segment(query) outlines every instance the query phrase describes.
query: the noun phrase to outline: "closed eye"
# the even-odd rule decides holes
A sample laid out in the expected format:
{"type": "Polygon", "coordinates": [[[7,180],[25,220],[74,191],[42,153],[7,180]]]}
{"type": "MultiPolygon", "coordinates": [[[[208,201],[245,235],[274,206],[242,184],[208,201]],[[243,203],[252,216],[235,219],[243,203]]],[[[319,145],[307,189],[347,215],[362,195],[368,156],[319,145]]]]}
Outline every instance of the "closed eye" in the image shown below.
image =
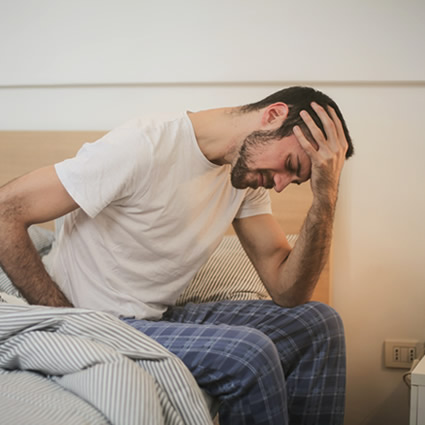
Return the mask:
{"type": "Polygon", "coordinates": [[[292,157],[293,156],[289,155],[286,162],[286,168],[289,172],[295,174],[300,180],[301,170],[301,163],[299,158],[297,154],[297,157],[296,164],[293,162],[292,157]]]}
{"type": "Polygon", "coordinates": [[[299,179],[301,175],[301,164],[298,154],[297,156],[297,169],[296,174],[299,179]]]}
{"type": "Polygon", "coordinates": [[[293,181],[292,183],[294,183],[298,185],[302,185],[303,181],[301,181],[301,162],[298,155],[297,154],[296,165],[296,169],[291,155],[289,155],[286,162],[286,167],[289,172],[293,174],[295,174],[298,179],[293,181]]]}
{"type": "Polygon", "coordinates": [[[289,172],[293,173],[295,171],[293,167],[291,155],[290,154],[287,158],[286,164],[286,168],[289,172]]]}

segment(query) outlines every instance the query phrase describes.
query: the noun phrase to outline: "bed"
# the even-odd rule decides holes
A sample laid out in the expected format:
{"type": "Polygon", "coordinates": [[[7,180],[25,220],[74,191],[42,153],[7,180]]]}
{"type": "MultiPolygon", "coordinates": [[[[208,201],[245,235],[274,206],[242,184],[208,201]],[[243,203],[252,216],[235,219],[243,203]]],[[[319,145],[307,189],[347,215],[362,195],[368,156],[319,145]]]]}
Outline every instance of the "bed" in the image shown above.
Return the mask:
{"type": "MultiPolygon", "coordinates": [[[[170,353],[156,343],[115,318],[104,313],[80,309],[59,309],[28,305],[0,268],[0,319],[2,324],[0,332],[0,416],[4,424],[132,424],[197,424],[210,423],[215,410],[182,363],[170,353]]],[[[269,299],[268,294],[233,232],[230,228],[228,234],[206,264],[200,269],[191,283],[178,300],[178,304],[226,299],[269,299]]],[[[96,140],[105,133],[100,131],[70,132],[0,132],[0,185],[38,167],[51,164],[73,155],[83,143],[96,140]]],[[[309,183],[299,187],[289,188],[279,195],[271,193],[274,213],[286,233],[291,244],[296,242],[297,235],[311,201],[309,183]]],[[[30,235],[41,256],[49,252],[55,237],[54,222],[30,227],[30,235]]],[[[313,295],[313,299],[330,304],[330,283],[328,262],[313,295]]]]}

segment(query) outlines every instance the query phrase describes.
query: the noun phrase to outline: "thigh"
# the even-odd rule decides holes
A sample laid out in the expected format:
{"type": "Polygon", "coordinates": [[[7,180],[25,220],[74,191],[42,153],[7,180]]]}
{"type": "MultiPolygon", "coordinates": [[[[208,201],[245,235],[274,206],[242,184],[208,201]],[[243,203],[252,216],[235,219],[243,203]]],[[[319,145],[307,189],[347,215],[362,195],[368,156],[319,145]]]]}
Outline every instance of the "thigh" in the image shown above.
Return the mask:
{"type": "Polygon", "coordinates": [[[125,322],[149,336],[180,358],[190,370],[201,387],[207,390],[210,395],[223,399],[223,394],[227,395],[233,399],[242,396],[247,387],[252,387],[258,380],[265,376],[272,380],[269,385],[271,393],[276,392],[281,399],[282,385],[285,379],[280,364],[280,359],[276,348],[270,339],[260,331],[246,326],[233,326],[225,324],[193,323],[187,323],[163,321],[154,321],[131,319],[124,319],[125,322]],[[242,376],[244,381],[241,386],[242,376]]]}
{"type": "Polygon", "coordinates": [[[165,319],[173,323],[183,323],[245,326],[258,330],[270,338],[277,348],[286,377],[299,365],[300,358],[314,362],[320,351],[320,356],[330,355],[329,350],[322,347],[332,340],[333,344],[332,356],[339,358],[345,356],[345,346],[343,325],[339,315],[329,306],[315,301],[291,308],[281,307],[271,301],[257,301],[223,301],[211,303],[197,304],[190,303],[184,306],[170,308],[165,315],[165,319]]]}
{"type": "Polygon", "coordinates": [[[172,307],[164,314],[164,320],[173,323],[228,325],[245,326],[260,330],[268,335],[275,332],[286,334],[316,335],[317,327],[324,326],[331,331],[340,332],[342,323],[338,314],[330,306],[316,302],[312,302],[289,308],[282,307],[269,300],[253,300],[251,301],[223,301],[199,304],[189,303],[183,306],[172,307]]]}
{"type": "Polygon", "coordinates": [[[188,304],[182,307],[171,307],[163,317],[171,324],[178,324],[221,327],[252,329],[253,332],[258,332],[260,345],[266,340],[272,342],[267,345],[275,348],[280,362],[279,382],[270,387],[274,388],[286,381],[287,405],[292,423],[321,424],[341,424],[344,412],[345,384],[345,343],[342,322],[338,314],[330,307],[324,304],[313,302],[291,308],[283,308],[270,301],[224,301],[215,303],[197,304],[188,304]]]}
{"type": "Polygon", "coordinates": [[[290,423],[321,424],[331,425],[343,423],[345,398],[345,340],[342,322],[338,314],[330,307],[322,303],[312,302],[292,308],[283,308],[270,301],[227,301],[207,304],[190,304],[183,307],[176,307],[169,310],[166,315],[168,320],[198,323],[212,323],[218,325],[229,323],[234,325],[254,328],[269,338],[277,350],[286,381],[286,389],[288,396],[287,406],[289,411],[290,423]]]}

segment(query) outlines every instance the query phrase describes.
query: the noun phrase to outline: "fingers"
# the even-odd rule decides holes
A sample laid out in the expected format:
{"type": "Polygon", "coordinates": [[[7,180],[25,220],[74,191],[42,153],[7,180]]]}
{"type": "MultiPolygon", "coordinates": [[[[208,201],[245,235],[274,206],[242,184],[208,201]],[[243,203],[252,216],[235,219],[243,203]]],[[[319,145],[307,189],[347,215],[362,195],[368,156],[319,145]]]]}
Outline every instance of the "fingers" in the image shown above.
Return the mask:
{"type": "Polygon", "coordinates": [[[330,117],[331,118],[338,136],[339,136],[342,134],[344,134],[341,122],[334,109],[330,106],[328,106],[328,113],[330,117]]]}
{"type": "Polygon", "coordinates": [[[315,141],[319,147],[319,149],[323,147],[329,148],[333,151],[341,150],[341,148],[346,150],[348,146],[345,138],[345,134],[340,120],[335,111],[332,107],[328,106],[328,111],[321,106],[312,101],[311,106],[321,121],[325,132],[325,135],[306,111],[303,111],[299,114],[309,129],[315,141]]]}
{"type": "Polygon", "coordinates": [[[335,111],[332,107],[329,107],[329,112],[332,119],[334,123],[337,133],[337,138],[345,152],[348,150],[348,145],[347,141],[345,137],[345,133],[343,128],[341,120],[340,120],[335,111]]]}
{"type": "MultiPolygon", "coordinates": [[[[325,132],[326,136],[326,140],[331,141],[337,133],[335,125],[333,121],[330,117],[326,110],[321,106],[314,102],[312,102],[311,105],[313,109],[319,117],[323,125],[325,132]]],[[[320,131],[315,123],[311,117],[307,124],[303,115],[300,115],[309,127],[311,132],[310,126],[315,126],[320,131]]]]}
{"type": "Polygon", "coordinates": [[[329,135],[332,134],[329,123],[331,120],[325,110],[314,102],[311,105],[321,120],[326,133],[326,137],[308,112],[304,110],[300,112],[300,116],[308,128],[314,140],[307,139],[300,127],[296,125],[293,129],[295,135],[298,141],[306,152],[311,158],[316,155],[318,150],[324,151],[329,149],[328,143],[329,135]]]}
{"type": "Polygon", "coordinates": [[[294,126],[293,131],[297,139],[301,146],[310,158],[313,156],[316,151],[311,142],[307,139],[302,131],[299,126],[294,126]]]}
{"type": "Polygon", "coordinates": [[[307,126],[313,138],[314,139],[309,142],[314,144],[312,145],[316,145],[316,149],[320,149],[320,148],[323,144],[325,142],[326,138],[322,131],[316,124],[311,116],[307,111],[304,110],[300,112],[300,115],[302,119],[307,126]]]}

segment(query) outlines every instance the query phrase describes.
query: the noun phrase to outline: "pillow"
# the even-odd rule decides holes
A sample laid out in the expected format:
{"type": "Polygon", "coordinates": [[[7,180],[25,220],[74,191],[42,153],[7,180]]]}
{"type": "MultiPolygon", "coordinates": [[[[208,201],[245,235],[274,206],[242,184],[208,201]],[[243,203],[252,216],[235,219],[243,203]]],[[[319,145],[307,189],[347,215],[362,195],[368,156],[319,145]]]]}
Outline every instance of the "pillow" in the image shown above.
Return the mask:
{"type": "MultiPolygon", "coordinates": [[[[31,239],[38,253],[42,256],[49,252],[55,239],[54,232],[43,228],[39,226],[34,225],[29,227],[28,232],[31,239]]],[[[0,266],[0,291],[13,296],[22,298],[22,296],[17,288],[13,284],[0,266]]]]}
{"type": "Polygon", "coordinates": [[[12,295],[10,295],[4,292],[0,292],[0,303],[12,304],[19,305],[28,305],[28,303],[25,299],[21,297],[17,297],[12,295]]]}
{"type": "MultiPolygon", "coordinates": [[[[176,305],[183,305],[189,302],[198,303],[208,302],[222,300],[262,300],[271,298],[258,275],[255,269],[244,250],[237,236],[232,235],[230,236],[225,236],[222,241],[206,263],[197,273],[189,285],[177,300],[176,305]]],[[[297,235],[288,235],[287,238],[292,247],[297,239],[297,235]]]]}

